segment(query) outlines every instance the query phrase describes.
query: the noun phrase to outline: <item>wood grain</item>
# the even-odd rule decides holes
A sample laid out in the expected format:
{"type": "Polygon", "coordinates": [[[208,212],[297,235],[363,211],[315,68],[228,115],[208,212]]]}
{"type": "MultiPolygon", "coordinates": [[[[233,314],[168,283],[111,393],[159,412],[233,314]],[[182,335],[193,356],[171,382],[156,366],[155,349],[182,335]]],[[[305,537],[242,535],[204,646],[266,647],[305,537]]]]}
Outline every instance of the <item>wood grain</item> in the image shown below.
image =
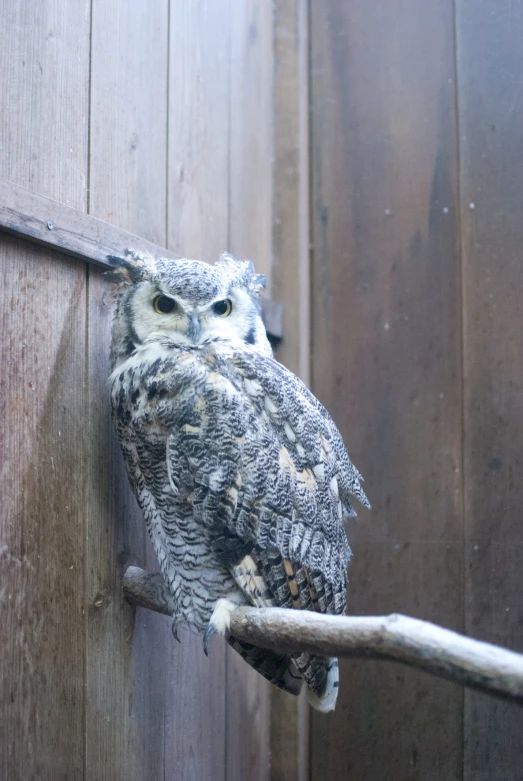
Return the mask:
{"type": "MultiPolygon", "coordinates": [[[[227,246],[228,214],[228,186],[229,83],[231,12],[228,0],[213,1],[171,0],[170,17],[168,140],[168,248],[183,256],[214,262],[227,246]]],[[[202,638],[184,630],[180,635],[182,642],[172,651],[169,680],[175,681],[177,688],[173,712],[166,724],[166,745],[170,746],[165,762],[167,778],[226,779],[226,746],[227,738],[226,699],[229,689],[226,676],[226,651],[224,642],[215,641],[210,648],[208,659],[204,656],[202,638]]]]}
{"type": "Polygon", "coordinates": [[[0,68],[2,75],[0,87],[0,176],[81,211],[86,210],[88,128],[87,123],[89,76],[89,41],[90,1],[84,0],[72,4],[65,0],[43,0],[37,3],[23,1],[4,4],[0,20],[0,68]]]}
{"type": "MultiPolygon", "coordinates": [[[[311,4],[313,276],[312,333],[313,389],[338,423],[354,461],[363,474],[373,510],[348,526],[355,559],[350,568],[349,611],[382,614],[385,603],[393,602],[396,610],[430,618],[434,598],[442,599],[441,624],[461,629],[461,420],[460,279],[457,257],[457,184],[453,54],[453,3],[392,2],[384,4],[330,0],[311,4]]],[[[312,717],[312,778],[333,777],[371,781],[386,773],[393,778],[457,778],[461,770],[462,692],[430,682],[409,671],[389,672],[342,663],[339,705],[335,718],[312,717]],[[377,696],[383,685],[387,698],[377,696]]]]}
{"type": "Polygon", "coordinates": [[[262,0],[236,0],[231,18],[230,135],[229,145],[230,165],[230,195],[229,238],[231,251],[239,257],[250,258],[258,270],[267,276],[267,292],[271,294],[273,249],[272,242],[273,214],[273,86],[274,82],[273,63],[273,5],[262,0]]]}
{"type": "Polygon", "coordinates": [[[308,98],[308,9],[306,0],[277,0],[275,4],[274,57],[275,66],[274,89],[274,205],[273,238],[274,265],[273,276],[273,297],[285,302],[283,325],[285,337],[277,352],[277,358],[305,382],[309,383],[310,343],[309,197],[308,98]]]}
{"type": "MultiPolygon", "coordinates": [[[[0,290],[0,347],[3,370],[0,380],[1,432],[0,610],[2,630],[0,642],[0,777],[17,781],[80,781],[83,777],[84,672],[85,648],[83,605],[84,566],[85,432],[85,264],[70,263],[20,241],[2,235],[0,242],[1,285],[0,290]]],[[[0,61],[2,72],[0,88],[0,175],[82,210],[86,208],[86,175],[89,26],[89,2],[82,0],[74,6],[62,0],[46,0],[39,4],[21,2],[4,7],[0,16],[0,61]]]]}
{"type": "MultiPolygon", "coordinates": [[[[229,212],[228,245],[233,255],[251,259],[257,268],[267,279],[267,292],[271,291],[273,249],[272,245],[273,193],[273,13],[272,4],[257,0],[240,0],[234,3],[234,12],[231,17],[231,48],[229,114],[229,212]]],[[[227,648],[227,759],[226,778],[248,778],[254,781],[265,781],[269,774],[270,684],[244,662],[232,649],[227,648]]]]}
{"type": "Polygon", "coordinates": [[[270,775],[271,781],[308,781],[310,774],[310,744],[309,740],[310,724],[310,708],[305,689],[297,698],[277,688],[272,688],[271,693],[271,734],[270,738],[271,756],[270,775]]]}
{"type": "Polygon", "coordinates": [[[229,79],[232,11],[229,0],[177,0],[170,0],[170,29],[168,171],[168,248],[179,255],[214,262],[227,247],[229,160],[229,79]]]}
{"type": "MultiPolygon", "coordinates": [[[[273,256],[273,296],[285,304],[283,312],[283,341],[277,346],[276,357],[307,384],[310,380],[310,278],[309,255],[309,202],[308,91],[309,74],[308,59],[308,3],[304,0],[276,0],[274,7],[274,79],[273,256]]],[[[272,781],[304,781],[309,778],[309,708],[305,693],[297,699],[274,687],[271,692],[271,761],[270,774],[272,781]]]]}
{"type": "Polygon", "coordinates": [[[17,781],[80,781],[83,777],[84,643],[83,589],[84,575],[85,429],[85,272],[83,264],[66,262],[22,242],[4,237],[0,243],[1,286],[0,291],[0,347],[3,370],[0,380],[1,442],[0,601],[1,640],[0,647],[0,777],[17,781]]]}
{"type": "Polygon", "coordinates": [[[100,0],[93,0],[92,36],[90,154],[90,213],[158,245],[166,245],[166,207],[168,32],[168,0],[161,0],[152,6],[147,0],[133,0],[132,6],[122,0],[107,4],[100,0]]]}
{"type": "MultiPolygon", "coordinates": [[[[121,576],[127,563],[138,563],[153,569],[156,561],[150,553],[142,514],[132,496],[118,443],[113,432],[107,383],[112,303],[110,286],[94,268],[89,275],[89,353],[90,468],[88,474],[86,601],[87,605],[86,728],[86,778],[129,781],[164,776],[165,722],[177,693],[169,678],[169,661],[174,644],[168,620],[143,610],[131,611],[122,598],[121,576]]],[[[90,221],[95,217],[163,246],[166,242],[166,215],[168,14],[168,2],[148,3],[144,1],[105,3],[94,0],[92,20],[90,145],[90,221]]],[[[115,230],[110,225],[104,236],[115,230]]]]}
{"type": "MultiPolygon", "coordinates": [[[[523,612],[520,596],[523,586],[520,509],[523,499],[521,475],[523,431],[523,387],[521,313],[523,218],[523,163],[520,152],[523,136],[523,8],[517,3],[501,5],[494,2],[458,0],[456,18],[460,132],[461,206],[463,261],[465,401],[464,442],[465,520],[465,586],[466,630],[488,641],[502,643],[516,650],[523,651],[523,612]]],[[[465,703],[465,780],[474,781],[522,777],[523,755],[523,717],[507,706],[467,693],[465,703]]]]}

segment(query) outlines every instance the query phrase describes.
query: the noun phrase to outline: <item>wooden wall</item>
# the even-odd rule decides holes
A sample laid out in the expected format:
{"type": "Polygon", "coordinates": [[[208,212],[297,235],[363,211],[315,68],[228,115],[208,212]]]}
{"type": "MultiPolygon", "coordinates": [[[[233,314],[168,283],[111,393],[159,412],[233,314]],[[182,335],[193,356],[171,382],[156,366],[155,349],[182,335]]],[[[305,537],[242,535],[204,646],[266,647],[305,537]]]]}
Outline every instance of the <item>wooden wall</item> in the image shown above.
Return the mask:
{"type": "MultiPolygon", "coordinates": [[[[521,593],[522,411],[521,333],[523,158],[520,153],[523,129],[523,3],[482,0],[392,0],[385,2],[311,0],[312,322],[312,387],[332,412],[365,479],[373,511],[361,513],[349,532],[355,556],[350,571],[349,612],[375,615],[399,610],[523,652],[521,593]]],[[[334,716],[313,715],[312,777],[374,781],[379,778],[492,780],[523,778],[523,716],[519,709],[395,665],[357,662],[342,664],[340,703],[334,716]]]]}
{"type": "MultiPolygon", "coordinates": [[[[270,687],[216,639],[206,660],[201,640],[183,631],[181,646],[173,641],[169,619],[141,610],[134,612],[121,597],[121,576],[128,564],[156,567],[140,514],[130,493],[109,417],[107,385],[111,297],[98,269],[3,235],[0,239],[2,322],[1,430],[0,617],[0,779],[35,781],[182,779],[269,779],[270,687]]],[[[303,98],[284,111],[292,130],[276,128],[275,48],[277,43],[275,6],[262,0],[114,0],[51,1],[8,3],[0,14],[0,176],[183,255],[213,261],[226,249],[253,260],[268,279],[270,294],[278,285],[293,302],[298,296],[285,276],[282,256],[291,250],[304,287],[307,283],[306,175],[301,177],[299,208],[294,206],[294,185],[275,184],[274,159],[300,153],[286,164],[286,176],[307,161],[297,140],[307,116],[303,98]],[[285,190],[291,190],[291,209],[274,237],[274,207],[284,210],[285,190]],[[299,223],[299,249],[292,243],[299,223]]],[[[297,370],[307,366],[306,344],[296,349],[297,370]]],[[[295,360],[291,339],[285,346],[287,361],[295,360]]],[[[291,72],[298,57],[291,54],[285,67],[291,72]]],[[[285,703],[293,717],[297,704],[293,698],[285,703]]],[[[303,34],[300,65],[306,67],[303,34]]],[[[303,1],[299,24],[306,29],[303,1]]],[[[294,32],[284,42],[292,50],[294,32]]]]}
{"type": "MultiPolygon", "coordinates": [[[[307,381],[332,412],[365,479],[373,507],[351,525],[350,613],[402,611],[523,651],[519,524],[521,499],[522,384],[519,296],[523,274],[518,252],[522,236],[523,3],[488,0],[155,0],[18,1],[0,12],[0,177],[184,255],[213,261],[223,249],[252,258],[268,278],[270,296],[284,302],[284,334],[277,357],[307,381]]],[[[366,662],[343,664],[340,702],[333,716],[309,715],[308,705],[270,688],[216,639],[206,660],[199,639],[183,632],[181,645],[174,643],[167,618],[128,606],[121,596],[121,576],[127,564],[156,567],[110,425],[106,382],[112,301],[98,269],[20,240],[0,235],[1,300],[0,457],[0,781],[139,781],[162,779],[293,781],[324,779],[455,779],[490,781],[521,778],[523,719],[516,708],[394,665],[366,662]]]]}

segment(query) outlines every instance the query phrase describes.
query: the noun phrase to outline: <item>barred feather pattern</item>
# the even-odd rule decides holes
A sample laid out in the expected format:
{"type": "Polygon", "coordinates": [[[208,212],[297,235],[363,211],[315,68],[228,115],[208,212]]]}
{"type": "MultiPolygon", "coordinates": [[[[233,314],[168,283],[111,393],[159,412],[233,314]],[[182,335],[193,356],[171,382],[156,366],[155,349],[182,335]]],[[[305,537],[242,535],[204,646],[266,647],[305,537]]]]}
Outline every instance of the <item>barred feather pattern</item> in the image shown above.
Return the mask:
{"type": "MultiPolygon", "coordinates": [[[[263,354],[241,340],[215,338],[194,347],[181,345],[160,334],[154,334],[116,361],[110,381],[113,413],[133,490],[142,509],[158,560],[171,592],[176,616],[201,632],[207,627],[217,600],[224,596],[239,604],[265,604],[343,614],[346,603],[346,571],[350,553],[342,520],[353,515],[352,498],[368,506],[359,474],[348,457],[340,435],[328,413],[301,381],[267,354],[263,354]],[[256,572],[243,577],[238,568],[248,556],[256,572]]],[[[301,655],[295,659],[254,648],[230,638],[230,644],[271,681],[297,694],[300,675],[317,697],[323,696],[328,675],[338,685],[332,669],[335,661],[301,655]]]]}

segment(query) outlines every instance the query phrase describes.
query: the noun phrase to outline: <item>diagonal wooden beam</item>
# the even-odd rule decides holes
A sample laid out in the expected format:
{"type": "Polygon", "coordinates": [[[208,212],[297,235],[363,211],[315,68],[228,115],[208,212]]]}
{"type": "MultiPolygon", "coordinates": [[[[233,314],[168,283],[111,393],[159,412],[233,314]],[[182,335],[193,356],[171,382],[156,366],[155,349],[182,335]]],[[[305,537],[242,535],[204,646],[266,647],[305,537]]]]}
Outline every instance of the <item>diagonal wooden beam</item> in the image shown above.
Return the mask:
{"type": "MultiPolygon", "coordinates": [[[[74,258],[82,260],[106,269],[110,268],[107,256],[122,255],[130,248],[138,252],[175,260],[181,257],[169,250],[94,217],[22,187],[0,177],[0,231],[24,239],[74,258]]],[[[274,343],[282,339],[282,304],[268,299],[262,299],[262,315],[269,336],[274,343]]]]}
{"type": "Polygon", "coordinates": [[[121,255],[127,248],[161,257],[178,258],[178,255],[108,223],[24,188],[0,177],[0,230],[72,257],[109,269],[108,255],[121,255]]]}

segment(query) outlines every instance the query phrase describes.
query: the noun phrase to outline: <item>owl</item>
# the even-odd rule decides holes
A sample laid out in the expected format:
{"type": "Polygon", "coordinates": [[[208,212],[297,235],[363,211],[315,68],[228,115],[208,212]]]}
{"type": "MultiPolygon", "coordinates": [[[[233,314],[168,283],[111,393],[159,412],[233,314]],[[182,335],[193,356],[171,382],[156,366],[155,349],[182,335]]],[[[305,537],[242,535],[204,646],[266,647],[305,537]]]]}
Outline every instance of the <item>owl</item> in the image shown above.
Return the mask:
{"type": "Polygon", "coordinates": [[[338,687],[338,660],[305,654],[290,655],[262,649],[234,638],[229,632],[231,611],[240,605],[271,606],[343,615],[346,607],[346,572],[350,554],[343,519],[354,514],[351,497],[368,507],[360,476],[350,460],[339,433],[326,410],[299,379],[274,359],[261,316],[260,295],[266,281],[250,263],[224,253],[215,265],[192,260],[152,259],[129,252],[125,258],[111,258],[117,300],[112,333],[110,383],[113,415],[128,473],[170,593],[174,636],[182,622],[202,634],[205,653],[212,633],[222,634],[243,659],[275,685],[296,695],[305,684],[311,705],[323,713],[334,709],[338,687]]]}

